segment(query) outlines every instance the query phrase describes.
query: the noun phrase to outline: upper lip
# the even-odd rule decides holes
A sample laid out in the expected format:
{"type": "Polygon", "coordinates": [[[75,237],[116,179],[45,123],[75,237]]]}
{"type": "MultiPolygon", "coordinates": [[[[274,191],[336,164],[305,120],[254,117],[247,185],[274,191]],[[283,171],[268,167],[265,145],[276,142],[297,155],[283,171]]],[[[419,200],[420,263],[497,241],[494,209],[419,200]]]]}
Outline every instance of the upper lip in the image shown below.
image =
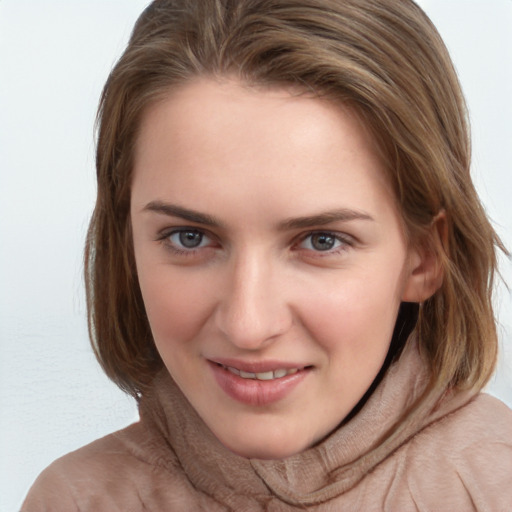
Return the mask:
{"type": "Polygon", "coordinates": [[[287,370],[298,369],[302,369],[310,365],[292,362],[272,360],[256,361],[247,361],[229,358],[212,358],[208,360],[213,363],[222,365],[222,366],[235,368],[242,371],[253,373],[261,373],[283,369],[287,370]]]}

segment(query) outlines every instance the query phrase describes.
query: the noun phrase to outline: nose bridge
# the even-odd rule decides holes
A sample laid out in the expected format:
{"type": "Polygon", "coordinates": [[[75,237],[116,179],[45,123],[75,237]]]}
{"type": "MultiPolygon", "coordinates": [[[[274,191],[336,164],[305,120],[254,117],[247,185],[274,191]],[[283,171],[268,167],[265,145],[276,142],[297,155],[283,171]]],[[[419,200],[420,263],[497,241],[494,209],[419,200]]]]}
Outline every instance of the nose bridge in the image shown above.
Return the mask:
{"type": "Polygon", "coordinates": [[[285,331],[290,322],[290,313],[281,290],[276,264],[261,248],[255,247],[242,250],[233,260],[230,267],[226,285],[217,313],[217,322],[218,326],[233,344],[245,349],[255,350],[260,348],[285,331]]]}

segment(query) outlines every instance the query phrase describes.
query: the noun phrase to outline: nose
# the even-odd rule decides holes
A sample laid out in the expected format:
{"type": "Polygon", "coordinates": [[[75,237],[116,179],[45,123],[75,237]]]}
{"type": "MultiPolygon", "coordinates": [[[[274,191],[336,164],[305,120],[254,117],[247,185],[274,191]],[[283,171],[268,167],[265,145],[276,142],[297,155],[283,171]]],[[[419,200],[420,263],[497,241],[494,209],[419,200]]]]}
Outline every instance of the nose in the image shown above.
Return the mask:
{"type": "Polygon", "coordinates": [[[245,254],[229,266],[220,299],[215,314],[216,326],[231,343],[239,348],[246,350],[259,350],[270,344],[289,329],[292,323],[292,312],[286,300],[286,287],[282,274],[269,258],[256,253],[250,254],[245,254]]]}

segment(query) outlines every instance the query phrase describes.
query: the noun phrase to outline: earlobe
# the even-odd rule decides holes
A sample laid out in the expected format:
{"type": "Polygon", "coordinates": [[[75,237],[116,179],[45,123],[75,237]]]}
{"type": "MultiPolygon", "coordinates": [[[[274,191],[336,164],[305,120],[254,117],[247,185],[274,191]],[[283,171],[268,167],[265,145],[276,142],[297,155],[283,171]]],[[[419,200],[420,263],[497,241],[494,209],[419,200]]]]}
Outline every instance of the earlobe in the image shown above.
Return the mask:
{"type": "Polygon", "coordinates": [[[448,231],[446,214],[443,210],[435,216],[428,231],[422,239],[410,249],[409,260],[402,301],[419,303],[423,302],[432,296],[442,285],[444,274],[443,255],[447,253],[448,247],[448,231]]]}

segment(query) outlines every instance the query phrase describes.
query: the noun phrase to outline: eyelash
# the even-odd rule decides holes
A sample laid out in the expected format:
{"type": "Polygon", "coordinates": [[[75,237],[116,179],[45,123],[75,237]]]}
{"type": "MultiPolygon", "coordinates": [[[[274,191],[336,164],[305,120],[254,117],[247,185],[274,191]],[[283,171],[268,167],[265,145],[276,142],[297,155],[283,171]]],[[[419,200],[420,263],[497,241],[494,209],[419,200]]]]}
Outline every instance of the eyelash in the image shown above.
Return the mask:
{"type": "Polygon", "coordinates": [[[191,257],[196,255],[199,250],[208,249],[210,246],[199,246],[195,248],[180,248],[169,239],[174,235],[178,235],[182,233],[196,233],[202,236],[201,243],[202,244],[205,238],[213,241],[213,237],[208,235],[203,229],[182,227],[177,229],[167,230],[163,232],[158,236],[157,240],[163,243],[168,250],[179,256],[191,257]]]}
{"type": "Polygon", "coordinates": [[[354,245],[354,239],[346,234],[328,231],[316,230],[300,236],[298,242],[295,246],[302,244],[309,239],[310,241],[310,245],[312,245],[312,238],[315,236],[326,236],[334,239],[335,243],[340,243],[337,247],[321,251],[323,250],[307,249],[308,250],[315,254],[315,257],[325,257],[331,255],[335,255],[345,251],[354,245]]]}
{"type": "MultiPolygon", "coordinates": [[[[328,231],[316,230],[299,235],[293,245],[293,248],[298,247],[309,239],[311,244],[311,240],[314,235],[332,237],[339,245],[334,248],[325,250],[305,249],[310,252],[316,255],[313,257],[325,257],[331,255],[335,255],[345,251],[354,246],[355,241],[350,235],[328,231]]],[[[198,228],[191,228],[183,227],[162,232],[156,239],[164,244],[166,248],[176,255],[188,257],[196,256],[200,250],[212,248],[208,245],[191,248],[181,248],[169,239],[174,235],[178,235],[182,233],[195,233],[202,236],[200,244],[203,244],[205,238],[213,241],[214,237],[203,230],[198,228]]]]}

